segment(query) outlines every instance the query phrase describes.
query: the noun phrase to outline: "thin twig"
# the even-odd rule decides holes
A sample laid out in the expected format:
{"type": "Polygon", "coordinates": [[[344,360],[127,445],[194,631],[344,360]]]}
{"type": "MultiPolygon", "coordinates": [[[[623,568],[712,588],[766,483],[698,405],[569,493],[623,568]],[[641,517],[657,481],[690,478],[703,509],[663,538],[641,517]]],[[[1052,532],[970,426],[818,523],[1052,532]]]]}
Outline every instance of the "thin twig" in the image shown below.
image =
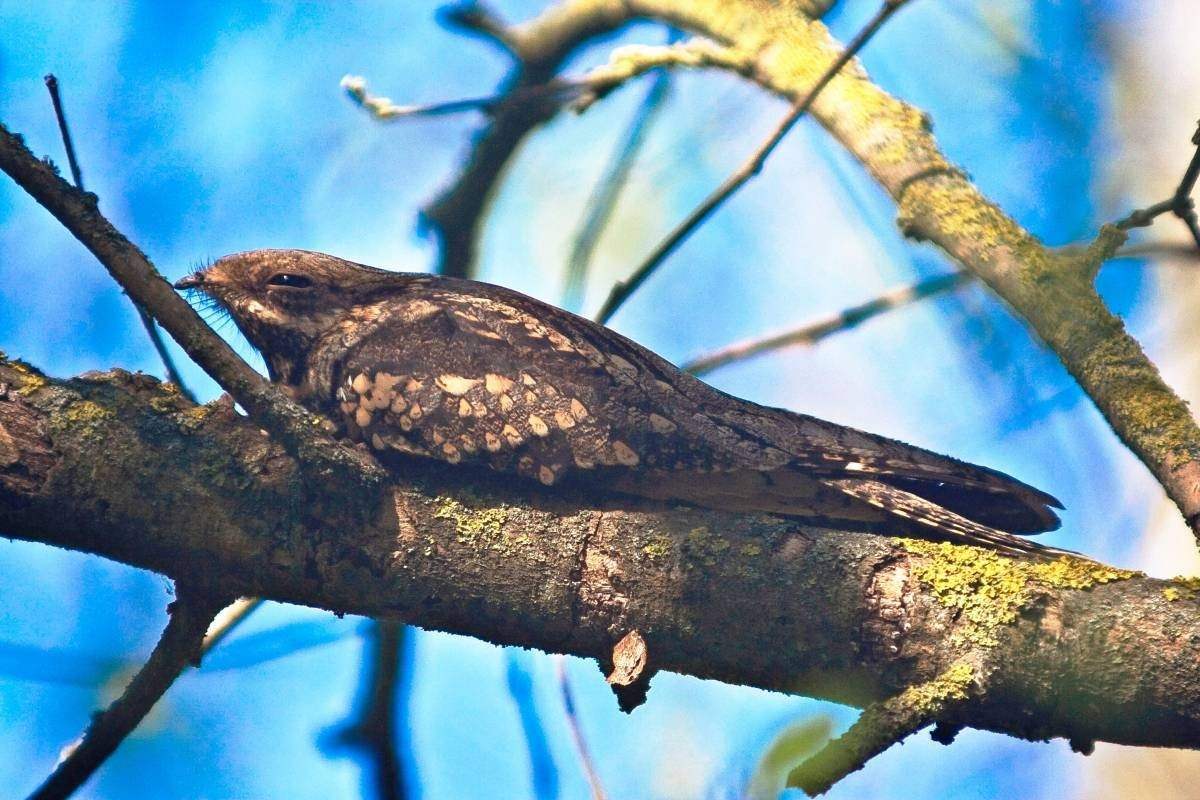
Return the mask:
{"type": "Polygon", "coordinates": [[[84,190],[83,180],[61,99],[57,78],[51,73],[43,77],[51,98],[59,130],[64,146],[74,185],[81,190],[84,190]]]}
{"type": "Polygon", "coordinates": [[[591,791],[593,800],[606,800],[606,794],[594,765],[578,716],[566,666],[565,656],[556,655],[557,676],[564,705],[565,715],[580,762],[591,791]]]}
{"type": "Polygon", "coordinates": [[[753,155],[700,204],[683,222],[672,231],[631,275],[628,279],[615,285],[596,318],[599,322],[607,322],[618,309],[665,260],[668,256],[745,183],[760,172],[769,156],[801,117],[807,112],[826,85],[856,56],[892,15],[910,0],[885,0],[877,13],[837,57],[803,98],[799,100],[753,155]]]}
{"type": "Polygon", "coordinates": [[[592,254],[615,209],[617,200],[626,184],[638,154],[670,88],[670,72],[660,71],[653,79],[603,177],[590,197],[584,216],[584,221],[575,239],[568,262],[564,290],[564,308],[577,309],[582,301],[582,295],[592,254]]]}
{"type": "MultiPolygon", "coordinates": [[[[57,122],[75,187],[81,191],[85,191],[81,173],[61,98],[57,78],[52,74],[46,74],[44,80],[50,95],[57,122]]],[[[168,379],[178,387],[183,395],[195,403],[196,397],[185,384],[162,338],[161,334],[148,314],[138,303],[134,302],[140,321],[148,336],[155,351],[163,365],[168,379]]]]}
{"type": "Polygon", "coordinates": [[[681,369],[695,375],[706,374],[724,366],[772,351],[799,345],[811,345],[833,334],[851,329],[868,320],[890,310],[899,308],[929,297],[956,289],[973,281],[975,276],[965,272],[956,272],[926,279],[917,283],[892,289],[867,302],[774,335],[733,344],[700,356],[681,365],[681,369]]]}
{"type": "Polygon", "coordinates": [[[218,611],[225,603],[225,599],[202,593],[194,594],[177,585],[177,599],[169,606],[170,618],[161,638],[145,664],[118,699],[94,718],[84,735],[41,786],[31,794],[29,800],[57,800],[68,797],[92,775],[134,729],[189,664],[197,664],[205,631],[218,611]]]}
{"type": "Polygon", "coordinates": [[[207,631],[202,646],[202,653],[207,654],[218,645],[238,626],[251,614],[263,604],[263,598],[239,598],[218,613],[207,631]]]}
{"type": "Polygon", "coordinates": [[[340,85],[354,102],[378,121],[393,121],[408,118],[449,115],[478,110],[491,115],[502,103],[516,104],[547,100],[555,100],[560,103],[580,94],[588,85],[588,81],[552,80],[540,85],[527,87],[505,94],[498,94],[427,104],[397,105],[388,97],[373,95],[368,92],[366,79],[361,76],[347,75],[342,80],[340,85]]]}
{"type": "Polygon", "coordinates": [[[1200,124],[1190,140],[1196,148],[1180,182],[1172,197],[1143,209],[1133,211],[1126,217],[1116,223],[1117,227],[1123,230],[1150,225],[1160,215],[1171,212],[1183,222],[1191,234],[1198,248],[1200,248],[1200,225],[1191,196],[1200,175],[1200,124]]]}

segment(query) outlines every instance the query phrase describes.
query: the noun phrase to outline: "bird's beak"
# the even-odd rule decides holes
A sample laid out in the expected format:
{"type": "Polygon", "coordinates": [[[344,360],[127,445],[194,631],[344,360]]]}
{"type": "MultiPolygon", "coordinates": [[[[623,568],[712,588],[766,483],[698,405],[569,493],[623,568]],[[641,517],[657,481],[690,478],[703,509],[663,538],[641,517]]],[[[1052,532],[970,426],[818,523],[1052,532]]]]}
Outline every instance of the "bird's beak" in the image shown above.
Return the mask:
{"type": "Polygon", "coordinates": [[[204,277],[202,273],[194,273],[183,278],[177,281],[173,284],[174,288],[179,290],[200,288],[204,282],[204,277]]]}

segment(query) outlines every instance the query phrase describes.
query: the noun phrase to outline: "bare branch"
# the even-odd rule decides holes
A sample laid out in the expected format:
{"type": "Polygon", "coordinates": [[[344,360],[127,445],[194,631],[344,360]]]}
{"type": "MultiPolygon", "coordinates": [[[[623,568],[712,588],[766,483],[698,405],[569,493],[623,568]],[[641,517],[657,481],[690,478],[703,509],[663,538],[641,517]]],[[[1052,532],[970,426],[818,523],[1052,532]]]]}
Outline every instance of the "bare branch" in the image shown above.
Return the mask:
{"type": "Polygon", "coordinates": [[[201,650],[202,654],[206,654],[221,643],[229,634],[265,602],[260,598],[243,597],[238,599],[217,613],[204,638],[201,650]]]}
{"type": "Polygon", "coordinates": [[[534,696],[532,675],[523,662],[526,653],[509,647],[506,652],[506,686],[517,712],[529,757],[530,779],[534,798],[553,798],[559,796],[559,782],[558,771],[534,696]]]}
{"type": "Polygon", "coordinates": [[[1136,210],[1115,224],[1124,231],[1135,227],[1143,227],[1151,225],[1157,217],[1166,212],[1171,212],[1183,222],[1192,236],[1197,248],[1200,248],[1200,225],[1191,196],[1197,180],[1200,176],[1200,124],[1191,140],[1196,149],[1175,192],[1172,197],[1144,209],[1136,210]]]}
{"type": "Polygon", "coordinates": [[[655,76],[609,163],[604,175],[593,191],[585,210],[583,223],[575,237],[567,265],[563,297],[563,307],[577,311],[581,303],[591,257],[624,188],[649,130],[661,107],[670,87],[670,75],[664,71],[655,76]]]}
{"type": "Polygon", "coordinates": [[[909,0],[885,0],[878,12],[827,68],[805,95],[793,105],[792,109],[749,159],[717,188],[672,231],[633,272],[629,278],[616,284],[596,317],[599,322],[607,322],[623,303],[664,262],[666,258],[742,186],[760,172],[769,156],[801,117],[805,115],[822,91],[871,39],[895,12],[904,6],[909,0]]]}
{"type": "Polygon", "coordinates": [[[170,618],[161,638],[145,664],[118,699],[96,716],[84,735],[41,786],[30,795],[30,800],[57,800],[68,797],[92,775],[134,729],[189,664],[198,664],[202,640],[209,623],[227,599],[203,591],[194,593],[181,583],[177,588],[177,598],[169,608],[170,618]]]}
{"type": "Polygon", "coordinates": [[[696,375],[706,374],[727,365],[769,352],[799,345],[812,345],[833,334],[851,329],[878,315],[963,286],[971,282],[974,276],[963,271],[926,279],[917,283],[892,289],[867,302],[774,335],[736,343],[697,357],[681,365],[681,369],[696,375]]]}
{"type": "MultiPolygon", "coordinates": [[[[61,98],[57,78],[52,74],[47,74],[44,79],[49,92],[66,153],[75,188],[85,192],[81,173],[61,98]]],[[[135,309],[156,353],[164,367],[167,378],[177,385],[185,396],[194,401],[197,399],[184,382],[154,322],[140,304],[134,302],[135,309]]]]}
{"type": "Polygon", "coordinates": [[[81,171],[77,158],[62,102],[57,79],[53,74],[47,74],[44,78],[51,100],[56,119],[66,154],[74,185],[82,191],[84,187],[81,171]]]}
{"type": "Polygon", "coordinates": [[[407,670],[405,655],[407,627],[395,621],[383,620],[370,625],[370,650],[363,658],[363,674],[360,680],[360,696],[356,703],[358,717],[341,732],[338,743],[358,751],[369,765],[370,775],[364,781],[364,787],[371,787],[370,795],[381,800],[401,800],[411,796],[400,753],[404,722],[398,715],[397,704],[399,698],[406,694],[407,670]]]}

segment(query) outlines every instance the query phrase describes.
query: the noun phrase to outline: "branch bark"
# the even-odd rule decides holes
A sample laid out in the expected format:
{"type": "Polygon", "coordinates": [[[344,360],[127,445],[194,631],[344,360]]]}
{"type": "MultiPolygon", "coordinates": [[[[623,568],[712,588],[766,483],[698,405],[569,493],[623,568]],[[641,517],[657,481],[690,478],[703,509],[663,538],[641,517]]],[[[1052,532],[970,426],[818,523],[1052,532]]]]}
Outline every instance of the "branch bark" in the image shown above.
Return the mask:
{"type": "Polygon", "coordinates": [[[790,520],[547,492],[431,464],[413,470],[410,482],[391,485],[365,524],[348,508],[361,489],[340,483],[318,487],[301,479],[294,459],[228,405],[193,406],[168,384],[119,372],[55,382],[16,362],[3,361],[0,375],[0,530],[14,537],[92,552],[187,581],[219,582],[224,591],[391,619],[499,642],[610,660],[615,642],[638,629],[657,668],[865,706],[935,680],[963,658],[979,665],[980,684],[969,703],[937,719],[1039,740],[1050,737],[1183,747],[1200,747],[1200,624],[1195,583],[1158,581],[1079,560],[1027,563],[974,549],[823,529],[790,520]]]}

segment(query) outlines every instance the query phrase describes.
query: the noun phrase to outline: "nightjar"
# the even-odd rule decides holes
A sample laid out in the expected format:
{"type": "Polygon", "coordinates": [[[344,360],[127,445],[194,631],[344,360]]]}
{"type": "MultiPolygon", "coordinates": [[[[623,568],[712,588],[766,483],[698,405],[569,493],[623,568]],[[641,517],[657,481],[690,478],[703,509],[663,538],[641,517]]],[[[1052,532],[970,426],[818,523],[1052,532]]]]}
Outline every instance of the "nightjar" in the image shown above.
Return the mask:
{"type": "Polygon", "coordinates": [[[1058,527],[1057,499],[1000,472],[809,416],[757,405],[714,389],[641,346],[607,328],[514,291],[481,282],[376,269],[319,253],[294,250],[260,250],[227,256],[177,283],[175,288],[199,290],[230,314],[240,330],[264,356],[272,380],[286,385],[301,403],[333,419],[348,438],[367,444],[386,465],[413,457],[487,468],[549,486],[572,485],[718,509],[781,514],[887,532],[977,544],[1012,552],[1057,552],[1013,535],[1038,533],[1058,527]]]}

